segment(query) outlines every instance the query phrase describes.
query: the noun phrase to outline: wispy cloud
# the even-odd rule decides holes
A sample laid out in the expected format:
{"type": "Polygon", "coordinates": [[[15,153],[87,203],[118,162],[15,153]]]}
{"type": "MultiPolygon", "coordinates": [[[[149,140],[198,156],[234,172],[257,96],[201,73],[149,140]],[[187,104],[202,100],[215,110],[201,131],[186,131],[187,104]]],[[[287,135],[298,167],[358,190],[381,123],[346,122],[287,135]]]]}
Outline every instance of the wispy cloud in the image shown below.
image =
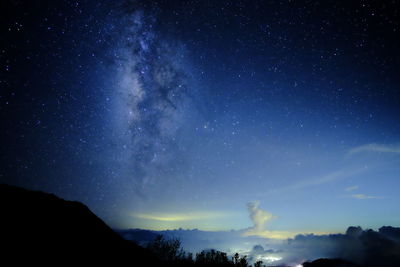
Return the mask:
{"type": "Polygon", "coordinates": [[[367,144],[353,148],[348,151],[348,155],[352,155],[365,152],[372,152],[391,153],[400,154],[400,144],[382,144],[370,143],[372,144],[367,144]]]}
{"type": "Polygon", "coordinates": [[[302,178],[295,179],[297,182],[278,188],[271,189],[267,191],[258,193],[256,194],[252,194],[252,196],[261,197],[272,195],[277,195],[296,191],[315,186],[321,185],[335,181],[344,180],[358,175],[368,171],[369,167],[364,166],[364,167],[357,168],[344,170],[340,170],[336,171],[312,178],[300,179],[302,178]]]}
{"type": "Polygon", "coordinates": [[[369,199],[379,199],[383,197],[381,197],[368,195],[362,194],[354,194],[350,196],[353,198],[362,200],[369,199]]]}
{"type": "Polygon", "coordinates": [[[289,185],[285,187],[276,189],[267,193],[277,193],[279,194],[291,191],[301,190],[309,187],[316,186],[320,185],[339,180],[347,179],[347,178],[358,175],[366,171],[368,169],[364,167],[362,168],[355,169],[349,170],[341,170],[329,173],[325,175],[319,177],[301,180],[300,179],[296,179],[296,180],[300,180],[299,182],[289,185]]]}
{"type": "Polygon", "coordinates": [[[333,172],[318,178],[314,179],[304,180],[304,181],[297,184],[298,189],[300,189],[306,187],[315,185],[324,184],[330,182],[347,178],[352,176],[357,175],[367,170],[364,168],[358,168],[360,169],[346,170],[342,170],[333,172]]]}
{"type": "Polygon", "coordinates": [[[354,186],[352,186],[345,188],[345,191],[349,192],[352,191],[356,190],[360,187],[356,185],[354,186]]]}

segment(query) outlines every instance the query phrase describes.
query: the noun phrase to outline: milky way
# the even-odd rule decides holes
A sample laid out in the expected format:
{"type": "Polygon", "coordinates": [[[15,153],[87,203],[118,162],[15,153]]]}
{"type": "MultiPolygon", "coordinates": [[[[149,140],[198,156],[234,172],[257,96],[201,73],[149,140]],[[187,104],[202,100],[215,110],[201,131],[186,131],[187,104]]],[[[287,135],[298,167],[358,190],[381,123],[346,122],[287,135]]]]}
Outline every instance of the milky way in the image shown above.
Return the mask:
{"type": "Polygon", "coordinates": [[[138,193],[144,193],[152,187],[161,185],[168,186],[168,172],[173,172],[175,164],[183,164],[175,157],[179,157],[176,136],[178,131],[187,119],[187,115],[190,111],[190,98],[188,92],[188,72],[184,69],[185,51],[179,42],[168,41],[163,38],[153,29],[154,19],[151,15],[140,12],[126,15],[125,25],[129,25],[122,35],[120,43],[116,50],[117,56],[116,62],[117,68],[115,93],[113,96],[115,113],[113,114],[116,125],[114,133],[117,149],[116,153],[121,153],[122,158],[125,162],[124,170],[127,177],[133,181],[138,193]]]}

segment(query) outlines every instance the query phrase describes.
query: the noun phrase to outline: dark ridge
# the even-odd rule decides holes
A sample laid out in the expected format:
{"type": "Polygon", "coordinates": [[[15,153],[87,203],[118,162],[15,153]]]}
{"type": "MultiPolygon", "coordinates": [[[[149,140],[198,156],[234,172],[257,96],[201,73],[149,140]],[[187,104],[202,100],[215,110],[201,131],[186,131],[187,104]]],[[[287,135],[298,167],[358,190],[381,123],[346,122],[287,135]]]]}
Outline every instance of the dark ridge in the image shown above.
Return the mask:
{"type": "Polygon", "coordinates": [[[0,260],[0,265],[4,266],[1,262],[12,262],[13,267],[27,262],[30,266],[51,265],[57,266],[67,262],[76,265],[83,263],[97,264],[110,262],[115,263],[129,262],[129,266],[141,266],[146,261],[147,265],[151,263],[152,257],[149,251],[129,241],[123,239],[80,202],[67,201],[47,193],[27,190],[12,186],[0,184],[0,209],[1,213],[0,234],[0,247],[2,248],[0,260]]]}
{"type": "Polygon", "coordinates": [[[320,258],[322,259],[318,259],[311,262],[306,262],[301,265],[304,267],[360,267],[360,265],[341,259],[334,259],[320,258]]]}

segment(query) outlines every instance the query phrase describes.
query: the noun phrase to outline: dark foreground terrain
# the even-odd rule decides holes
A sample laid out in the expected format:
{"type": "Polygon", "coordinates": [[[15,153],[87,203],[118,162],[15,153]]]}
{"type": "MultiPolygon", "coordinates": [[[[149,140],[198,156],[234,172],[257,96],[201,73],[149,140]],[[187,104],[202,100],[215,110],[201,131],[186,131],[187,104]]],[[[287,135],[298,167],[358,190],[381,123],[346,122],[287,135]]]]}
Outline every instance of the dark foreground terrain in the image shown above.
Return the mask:
{"type": "MultiPolygon", "coordinates": [[[[63,200],[54,195],[35,191],[31,191],[8,185],[0,185],[0,210],[1,214],[0,225],[0,266],[58,266],[66,264],[77,266],[87,265],[92,266],[99,264],[103,266],[225,266],[245,267],[250,265],[245,255],[242,257],[237,254],[229,258],[226,253],[214,250],[206,251],[193,255],[182,250],[179,240],[166,240],[162,236],[158,236],[144,248],[124,239],[109,227],[82,203],[63,200]]],[[[361,237],[369,235],[377,235],[375,239],[369,238],[364,240],[375,240],[368,248],[367,254],[371,256],[363,265],[368,266],[400,266],[400,247],[398,243],[400,236],[400,228],[384,227],[378,232],[363,232],[361,237]],[[387,234],[392,238],[386,238],[383,234],[387,234]]],[[[325,266],[334,267],[350,267],[361,266],[341,259],[320,259],[302,264],[305,267],[325,266]]],[[[253,266],[262,267],[264,263],[258,262],[253,266]]],[[[353,234],[358,228],[348,228],[353,231],[346,235],[353,234]]]]}
{"type": "Polygon", "coordinates": [[[0,261],[7,262],[7,265],[0,263],[0,266],[19,266],[26,263],[30,266],[52,265],[57,266],[69,263],[77,266],[84,263],[92,265],[96,264],[130,262],[129,266],[141,266],[141,259],[145,259],[148,263],[152,258],[147,250],[131,242],[125,240],[118,235],[84,205],[78,202],[66,201],[48,193],[25,190],[21,188],[5,185],[0,185],[0,205],[1,217],[0,228],[1,256],[0,261]]]}

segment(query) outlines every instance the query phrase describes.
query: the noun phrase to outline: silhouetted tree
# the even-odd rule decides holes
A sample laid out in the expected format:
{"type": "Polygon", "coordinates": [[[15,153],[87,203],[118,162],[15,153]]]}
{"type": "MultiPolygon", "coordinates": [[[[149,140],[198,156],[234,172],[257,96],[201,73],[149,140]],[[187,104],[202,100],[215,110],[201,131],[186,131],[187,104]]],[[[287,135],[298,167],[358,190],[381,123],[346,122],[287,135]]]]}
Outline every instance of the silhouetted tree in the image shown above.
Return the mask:
{"type": "Polygon", "coordinates": [[[239,263],[237,266],[240,267],[248,267],[247,256],[244,256],[240,258],[239,263]]]}
{"type": "Polygon", "coordinates": [[[235,253],[233,257],[233,262],[236,266],[239,262],[239,254],[237,253],[235,253]]]}
{"type": "Polygon", "coordinates": [[[214,250],[209,250],[211,251],[203,251],[199,253],[196,254],[196,264],[202,266],[233,266],[233,262],[231,262],[228,258],[226,253],[214,250]]]}
{"type": "Polygon", "coordinates": [[[248,267],[247,256],[240,257],[238,253],[235,253],[232,259],[233,261],[234,266],[241,267],[248,267]]]}
{"type": "MultiPolygon", "coordinates": [[[[194,260],[192,253],[185,253],[181,247],[181,242],[177,239],[164,239],[163,235],[158,235],[152,242],[147,245],[147,248],[162,262],[167,266],[186,266],[209,267],[248,267],[247,256],[240,257],[240,256],[237,252],[232,258],[232,260],[229,259],[226,253],[220,251],[214,250],[204,251],[197,253],[194,260]]],[[[258,265],[254,267],[261,267],[261,265],[258,265]]]]}
{"type": "Polygon", "coordinates": [[[158,235],[153,242],[149,243],[147,247],[149,249],[162,261],[167,262],[174,262],[180,260],[186,259],[185,254],[185,253],[181,247],[181,243],[179,239],[174,239],[166,240],[162,235],[158,235]]]}

